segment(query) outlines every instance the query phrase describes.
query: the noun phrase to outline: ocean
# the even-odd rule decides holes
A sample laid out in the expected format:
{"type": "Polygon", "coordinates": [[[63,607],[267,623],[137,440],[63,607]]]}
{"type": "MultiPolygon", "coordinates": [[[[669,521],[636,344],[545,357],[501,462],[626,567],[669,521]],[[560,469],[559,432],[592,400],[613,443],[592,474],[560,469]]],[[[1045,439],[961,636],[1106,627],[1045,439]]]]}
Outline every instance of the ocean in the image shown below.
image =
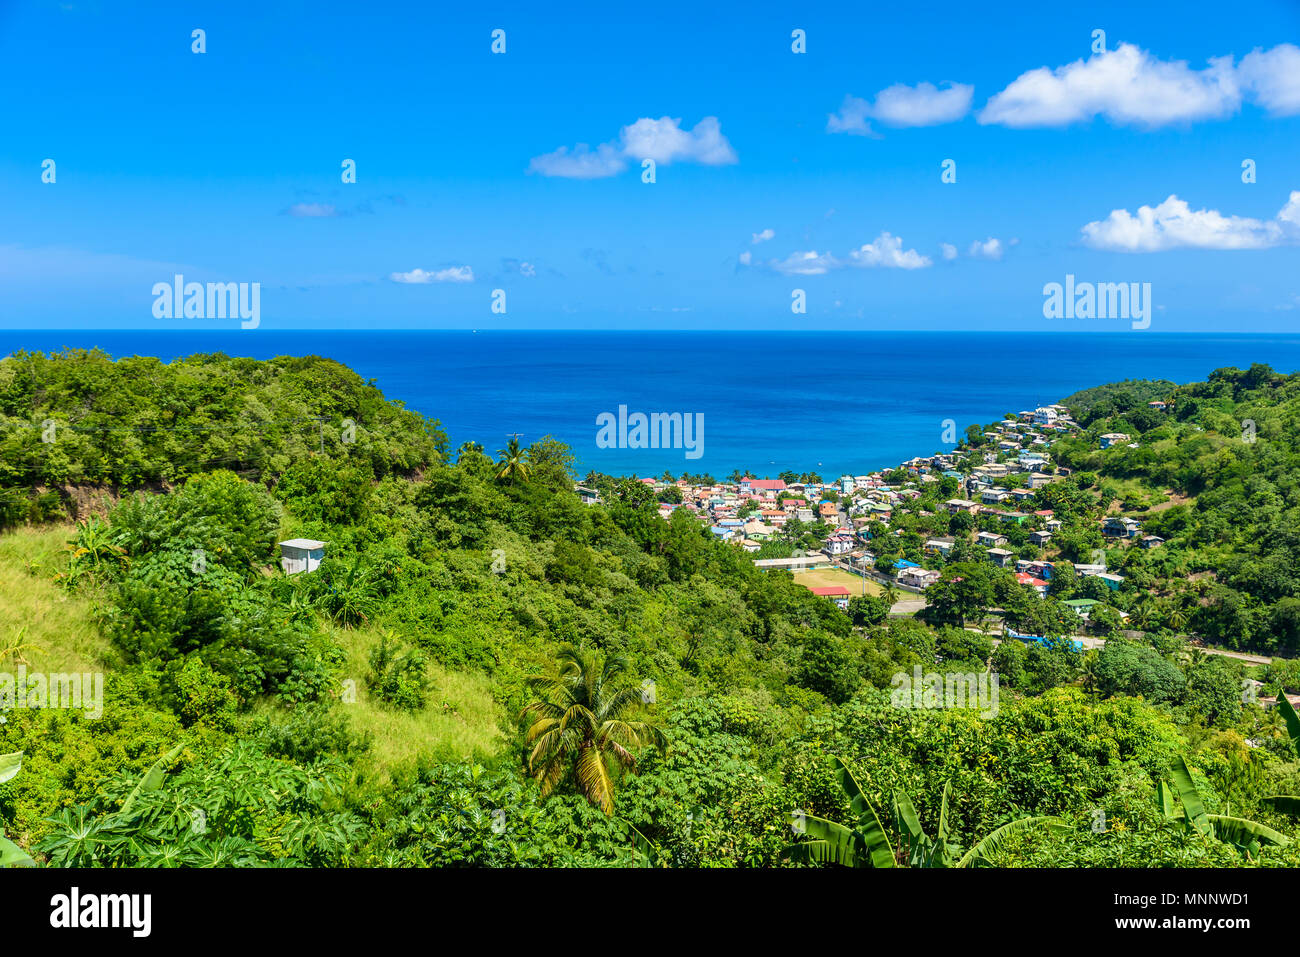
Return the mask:
{"type": "Polygon", "coordinates": [[[1300,335],[1109,333],[886,332],[408,331],[259,331],[0,330],[0,353],[98,346],[114,356],[153,355],[167,360],[201,351],[255,357],[316,354],[337,359],[376,383],[386,396],[441,422],[453,444],[475,440],[494,453],[516,432],[526,444],[548,434],[572,446],[582,475],[592,469],[614,474],[710,473],[721,478],[737,468],[764,477],[786,469],[832,476],[858,474],[952,447],[942,442],[946,420],[954,421],[959,436],[968,425],[1058,400],[1080,389],[1127,378],[1163,378],[1181,382],[1202,380],[1215,368],[1266,363],[1282,373],[1300,370],[1300,335]],[[696,458],[689,448],[626,448],[598,446],[597,417],[606,412],[617,420],[621,405],[634,426],[633,413],[681,413],[701,425],[696,458]]]}

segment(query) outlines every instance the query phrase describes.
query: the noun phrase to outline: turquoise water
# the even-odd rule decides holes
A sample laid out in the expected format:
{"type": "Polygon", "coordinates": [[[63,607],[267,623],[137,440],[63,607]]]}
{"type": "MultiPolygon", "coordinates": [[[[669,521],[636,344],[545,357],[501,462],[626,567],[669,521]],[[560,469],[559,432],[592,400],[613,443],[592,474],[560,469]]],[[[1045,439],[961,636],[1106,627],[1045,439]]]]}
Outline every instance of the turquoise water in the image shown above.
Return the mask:
{"type": "Polygon", "coordinates": [[[1165,378],[1180,382],[1202,380],[1212,369],[1263,362],[1285,372],[1300,370],[1300,336],[1154,333],[1066,334],[845,332],[839,333],[666,332],[272,331],[193,332],[0,330],[0,351],[99,346],[114,355],[156,355],[166,359],[211,350],[262,358],[285,354],[329,356],[374,379],[385,395],[442,422],[454,444],[473,439],[494,452],[510,433],[522,432],[525,444],[549,433],[573,446],[583,472],[592,468],[616,474],[658,475],[664,471],[725,475],[738,468],[763,476],[789,469],[834,475],[861,472],[943,449],[944,420],[954,419],[959,434],[967,425],[1060,399],[1078,389],[1126,378],[1165,378]],[[623,406],[632,413],[672,412],[703,415],[702,455],[688,460],[685,449],[598,448],[596,416],[623,406]]]}

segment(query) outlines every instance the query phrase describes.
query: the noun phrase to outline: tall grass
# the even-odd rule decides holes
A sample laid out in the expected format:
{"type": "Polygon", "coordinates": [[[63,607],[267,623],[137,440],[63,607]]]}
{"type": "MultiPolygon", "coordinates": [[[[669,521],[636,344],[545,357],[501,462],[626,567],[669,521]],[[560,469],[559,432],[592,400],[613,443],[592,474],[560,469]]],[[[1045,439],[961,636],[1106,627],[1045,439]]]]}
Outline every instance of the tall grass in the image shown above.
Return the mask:
{"type": "Polygon", "coordinates": [[[409,713],[388,708],[371,696],[366,685],[369,651],[380,642],[381,632],[378,628],[346,629],[329,624],[330,636],[348,654],[343,677],[355,681],[356,703],[341,705],[355,731],[371,735],[370,759],[377,770],[384,773],[424,755],[460,758],[496,754],[504,741],[499,726],[499,710],[491,694],[490,679],[485,675],[447,670],[434,663],[430,667],[432,689],[428,704],[421,712],[409,713]]]}
{"type": "Polygon", "coordinates": [[[19,659],[13,653],[5,654],[4,649],[22,644],[21,657],[26,659],[28,670],[53,672],[92,671],[114,666],[121,659],[94,624],[94,606],[102,597],[92,585],[70,592],[50,580],[52,575],[63,568],[67,558],[63,547],[76,530],[68,524],[33,528],[23,528],[0,535],[0,668],[12,674],[19,659]]]}

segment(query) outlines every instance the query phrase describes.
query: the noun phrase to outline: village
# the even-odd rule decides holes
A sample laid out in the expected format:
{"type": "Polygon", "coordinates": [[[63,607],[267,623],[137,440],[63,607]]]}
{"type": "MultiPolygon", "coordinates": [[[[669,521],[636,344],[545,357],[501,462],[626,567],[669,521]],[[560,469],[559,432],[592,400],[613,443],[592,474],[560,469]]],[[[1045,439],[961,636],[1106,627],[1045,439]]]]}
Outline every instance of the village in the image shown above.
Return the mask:
{"type": "MultiPolygon", "coordinates": [[[[1080,429],[1065,406],[1047,405],[1006,418],[950,451],[904,461],[894,468],[827,481],[815,476],[768,478],[737,475],[711,484],[665,477],[637,479],[655,494],[660,515],[667,520],[681,509],[697,517],[716,539],[751,553],[758,569],[791,571],[802,585],[847,611],[853,596],[891,593],[893,615],[913,614],[925,607],[924,592],[939,579],[948,560],[977,558],[1013,572],[1018,582],[1045,598],[1059,561],[1051,542],[1063,524],[1050,508],[1037,507],[1040,490],[1071,475],[1071,470],[1052,462],[1053,442],[1080,429]],[[937,531],[922,538],[895,525],[904,514],[937,531]]],[[[1096,521],[1105,545],[1159,548],[1165,540],[1143,532],[1140,521],[1113,514],[1096,521]]],[[[1093,561],[1070,563],[1077,578],[1094,578],[1111,591],[1119,591],[1125,577],[1107,570],[1104,549],[1097,549],[1093,561]]],[[[1082,631],[1098,598],[1080,598],[1064,603],[1078,614],[1082,631]]],[[[1125,433],[1100,435],[1099,447],[1136,446],[1125,433]]],[[[600,492],[585,485],[576,489],[585,503],[599,502],[600,492]]],[[[1148,405],[1163,412],[1167,403],[1156,401],[1148,405]]]]}

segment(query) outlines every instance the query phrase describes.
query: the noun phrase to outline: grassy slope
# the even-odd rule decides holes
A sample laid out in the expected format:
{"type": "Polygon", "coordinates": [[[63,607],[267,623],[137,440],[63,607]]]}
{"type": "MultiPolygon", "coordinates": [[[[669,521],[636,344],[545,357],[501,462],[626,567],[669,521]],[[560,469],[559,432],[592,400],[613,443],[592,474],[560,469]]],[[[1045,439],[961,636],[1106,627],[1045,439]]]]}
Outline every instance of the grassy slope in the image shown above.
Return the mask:
{"type": "MultiPolygon", "coordinates": [[[[112,669],[121,659],[94,623],[92,608],[98,596],[85,590],[70,594],[49,579],[65,562],[63,546],[74,530],[70,525],[26,528],[0,535],[0,658],[0,668],[12,673],[15,666],[13,655],[3,655],[3,649],[21,641],[29,671],[66,672],[112,669]]],[[[414,715],[379,707],[370,697],[365,684],[369,649],[380,640],[377,630],[352,630],[326,626],[334,641],[348,653],[344,677],[356,680],[357,704],[347,707],[353,728],[372,737],[371,766],[381,774],[420,755],[435,752],[462,757],[497,751],[501,743],[497,708],[486,676],[447,671],[432,665],[433,690],[429,707],[414,715]]]]}
{"type": "MultiPolygon", "coordinates": [[[[121,659],[94,624],[92,609],[96,596],[87,590],[71,594],[49,580],[53,572],[64,564],[63,546],[74,531],[71,525],[59,525],[39,528],[26,528],[0,535],[0,651],[19,643],[28,646],[23,652],[29,670],[61,673],[92,671],[112,666],[121,659]]],[[[15,663],[13,655],[5,655],[0,661],[0,666],[12,673],[15,663]]]]}
{"type": "Polygon", "coordinates": [[[371,735],[372,750],[369,759],[382,772],[412,760],[420,754],[436,752],[443,756],[471,757],[476,753],[495,753],[503,740],[499,728],[499,710],[493,699],[488,676],[446,670],[435,664],[431,665],[432,690],[429,705],[421,712],[409,713],[383,707],[371,697],[366,685],[369,651],[380,641],[381,631],[371,628],[347,629],[329,625],[327,629],[333,639],[348,655],[342,678],[355,680],[356,703],[344,706],[354,730],[371,735]]]}

